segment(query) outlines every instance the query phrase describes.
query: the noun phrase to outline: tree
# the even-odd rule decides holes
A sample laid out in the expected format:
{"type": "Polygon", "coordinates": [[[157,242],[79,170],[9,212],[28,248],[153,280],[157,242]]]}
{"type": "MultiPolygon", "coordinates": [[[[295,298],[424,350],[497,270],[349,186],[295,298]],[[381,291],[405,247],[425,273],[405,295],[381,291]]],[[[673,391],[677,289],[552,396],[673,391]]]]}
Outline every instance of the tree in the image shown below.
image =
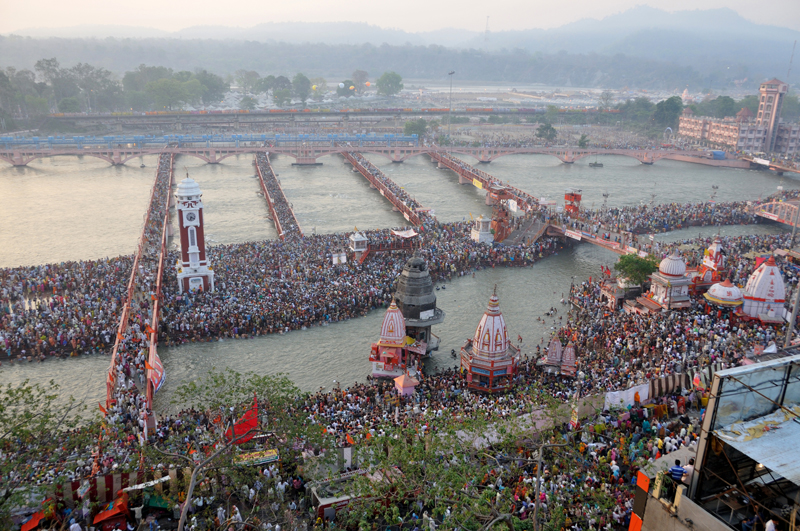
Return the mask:
{"type": "Polygon", "coordinates": [[[17,385],[9,384],[0,387],[0,447],[4,453],[0,463],[0,529],[6,529],[11,520],[9,514],[12,508],[26,505],[28,496],[35,499],[37,495],[51,495],[44,490],[53,486],[32,482],[25,471],[40,464],[42,459],[51,459],[57,476],[52,479],[54,484],[60,480],[68,458],[73,452],[80,455],[86,447],[96,443],[99,430],[95,421],[81,421],[81,414],[85,412],[85,405],[71,397],[62,396],[58,385],[52,380],[46,384],[32,384],[27,380],[17,385]],[[66,440],[63,436],[67,430],[73,430],[66,440]],[[78,429],[83,422],[83,428],[78,429]]]}
{"type": "Polygon", "coordinates": [[[355,70],[352,75],[357,94],[361,94],[365,91],[366,87],[365,85],[368,80],[368,72],[361,70],[355,70]]]}
{"type": "Polygon", "coordinates": [[[415,121],[409,121],[405,122],[404,129],[404,135],[408,136],[416,134],[420,137],[424,136],[427,130],[428,124],[424,119],[421,118],[415,121]]]}
{"type": "Polygon", "coordinates": [[[733,117],[738,110],[735,101],[729,96],[719,96],[714,100],[715,104],[715,116],[718,118],[733,117]]]}
{"type": "Polygon", "coordinates": [[[554,141],[557,136],[557,130],[549,123],[545,123],[538,126],[536,133],[536,137],[542,138],[550,142],[554,141]]]}
{"type": "Polygon", "coordinates": [[[44,115],[49,112],[49,108],[47,99],[41,97],[30,95],[25,95],[25,103],[27,110],[31,115],[38,116],[44,115]]]}
{"type": "Polygon", "coordinates": [[[311,82],[303,73],[297,73],[292,80],[292,89],[293,95],[301,100],[305,104],[311,92],[311,82]]]}
{"type": "Polygon", "coordinates": [[[611,109],[613,102],[613,93],[605,89],[600,95],[598,102],[598,108],[603,111],[611,109]]]}
{"type": "Polygon", "coordinates": [[[244,96],[240,101],[239,105],[241,109],[247,110],[251,110],[255,109],[257,104],[257,100],[250,96],[244,96]]]}
{"type": "Polygon", "coordinates": [[[292,98],[290,89],[273,89],[273,98],[275,105],[281,107],[290,103],[292,98]]]}
{"type": "Polygon", "coordinates": [[[394,72],[385,72],[376,80],[377,91],[379,95],[392,96],[398,94],[404,87],[401,76],[394,72]]]}
{"type": "Polygon", "coordinates": [[[558,118],[559,112],[559,108],[554,105],[547,105],[546,110],[545,116],[545,120],[550,123],[554,122],[558,118]]]}
{"type": "Polygon", "coordinates": [[[81,106],[79,101],[73,97],[62,99],[58,104],[59,112],[66,113],[76,113],[81,112],[81,106]]]}
{"type": "Polygon", "coordinates": [[[123,88],[125,92],[134,91],[144,92],[148,84],[163,79],[172,77],[172,69],[160,66],[148,66],[141,63],[137,69],[125,73],[122,80],[123,88]]]}
{"type": "Polygon", "coordinates": [[[207,72],[206,70],[199,70],[195,72],[195,78],[202,84],[203,88],[202,101],[206,105],[220,101],[230,89],[230,84],[226,82],[223,78],[215,74],[207,72]]]}
{"type": "Polygon", "coordinates": [[[677,128],[678,120],[683,109],[683,104],[681,98],[678,96],[673,96],[656,104],[656,108],[652,119],[659,125],[663,127],[668,127],[677,128]]]}
{"type": "Polygon", "coordinates": [[[583,133],[578,141],[578,146],[581,148],[586,148],[588,145],[589,141],[589,137],[584,132],[584,135],[583,133]]]}
{"type": "Polygon", "coordinates": [[[312,98],[319,100],[323,99],[327,94],[329,89],[325,78],[321,77],[315,77],[310,80],[311,84],[317,88],[312,91],[312,98]]]}
{"type": "Polygon", "coordinates": [[[615,271],[619,272],[620,276],[626,279],[633,285],[641,285],[648,280],[650,274],[657,270],[658,266],[656,259],[649,255],[647,258],[642,258],[634,254],[627,254],[620,257],[619,261],[614,266],[615,271]]]}
{"type": "Polygon", "coordinates": [[[244,93],[252,93],[254,86],[260,78],[260,76],[256,71],[240,69],[235,72],[235,79],[244,93]]]}
{"type": "Polygon", "coordinates": [[[272,90],[284,90],[282,89],[291,90],[292,88],[292,84],[290,80],[286,77],[281,75],[275,78],[272,86],[272,90]]]}
{"type": "Polygon", "coordinates": [[[174,79],[160,79],[160,80],[149,83],[146,88],[147,93],[155,102],[158,107],[164,107],[170,110],[175,106],[178,106],[189,99],[189,95],[186,91],[183,83],[174,79]]]}
{"type": "Polygon", "coordinates": [[[354,82],[349,79],[343,81],[340,85],[343,86],[337,86],[336,92],[338,96],[343,97],[350,97],[354,95],[356,89],[349,89],[352,85],[354,88],[354,82]]]}

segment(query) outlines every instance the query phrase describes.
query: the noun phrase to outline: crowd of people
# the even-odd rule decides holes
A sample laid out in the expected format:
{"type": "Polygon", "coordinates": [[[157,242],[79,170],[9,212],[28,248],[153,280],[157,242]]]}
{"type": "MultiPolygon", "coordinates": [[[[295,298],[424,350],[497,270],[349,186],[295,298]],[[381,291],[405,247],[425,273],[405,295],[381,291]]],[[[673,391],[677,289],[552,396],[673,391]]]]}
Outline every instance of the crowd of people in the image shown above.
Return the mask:
{"type": "Polygon", "coordinates": [[[278,180],[274,173],[270,162],[268,153],[259,151],[256,155],[256,162],[260,177],[269,196],[266,201],[271,202],[274,213],[281,228],[282,234],[282,239],[296,239],[302,237],[302,234],[290,204],[286,198],[278,180]]]}

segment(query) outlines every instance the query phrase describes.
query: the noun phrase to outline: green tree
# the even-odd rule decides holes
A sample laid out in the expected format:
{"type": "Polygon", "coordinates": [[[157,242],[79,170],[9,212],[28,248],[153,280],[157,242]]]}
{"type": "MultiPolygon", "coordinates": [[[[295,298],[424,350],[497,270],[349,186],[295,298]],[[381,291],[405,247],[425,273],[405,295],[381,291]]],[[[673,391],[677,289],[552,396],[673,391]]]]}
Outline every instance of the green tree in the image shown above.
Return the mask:
{"type": "Polygon", "coordinates": [[[24,99],[27,110],[31,115],[38,116],[47,114],[49,110],[48,102],[46,98],[30,95],[26,95],[24,99]]]}
{"type": "Polygon", "coordinates": [[[681,98],[678,96],[673,96],[656,104],[656,108],[652,118],[659,126],[677,128],[678,120],[683,109],[683,104],[681,98]]]}
{"type": "Polygon", "coordinates": [[[292,89],[293,95],[301,100],[305,104],[311,92],[311,87],[312,85],[309,79],[302,73],[297,73],[292,80],[292,89]]]}
{"type": "Polygon", "coordinates": [[[554,105],[547,105],[546,110],[545,116],[545,120],[550,123],[556,121],[559,115],[559,108],[554,105]]]}
{"type": "Polygon", "coordinates": [[[715,106],[715,117],[720,118],[730,117],[734,116],[739,109],[736,108],[736,102],[729,96],[719,96],[714,100],[715,106]]]}
{"type": "Polygon", "coordinates": [[[613,104],[614,97],[612,91],[604,90],[600,95],[598,99],[598,108],[603,111],[611,109],[613,104]]]}
{"type": "Polygon", "coordinates": [[[276,77],[273,83],[272,90],[284,90],[282,89],[291,90],[292,88],[292,84],[290,80],[285,76],[280,75],[276,77]]]}
{"type": "Polygon", "coordinates": [[[354,83],[351,79],[346,79],[340,84],[344,86],[337,86],[336,92],[338,96],[350,97],[355,94],[355,89],[349,89],[352,85],[354,88],[354,83]]]}
{"type": "Polygon", "coordinates": [[[657,270],[659,264],[654,257],[650,256],[643,258],[633,254],[628,254],[620,257],[617,263],[615,263],[614,268],[621,276],[626,279],[634,285],[641,285],[646,282],[650,274],[657,270]]]}
{"type": "Polygon", "coordinates": [[[160,66],[148,66],[144,64],[140,64],[136,69],[125,73],[122,80],[123,88],[125,92],[134,91],[138,91],[142,92],[146,91],[147,85],[158,80],[170,78],[172,75],[172,69],[160,66]]]}
{"type": "Polygon", "coordinates": [[[549,123],[544,123],[539,125],[536,132],[536,136],[544,139],[550,142],[554,141],[557,136],[557,130],[549,123]]]}
{"type": "Polygon", "coordinates": [[[195,72],[195,78],[202,84],[203,88],[202,100],[204,104],[211,104],[220,101],[230,89],[230,84],[225,81],[222,77],[204,70],[199,70],[195,72]]]}
{"type": "Polygon", "coordinates": [[[54,494],[45,490],[53,486],[34,481],[23,472],[30,469],[31,465],[46,459],[50,460],[56,473],[52,483],[62,480],[62,471],[73,463],[67,461],[71,453],[84,450],[87,445],[96,444],[99,431],[95,423],[81,420],[81,414],[85,413],[85,405],[71,397],[63,397],[58,386],[53,380],[46,384],[32,384],[27,380],[19,384],[7,384],[0,387],[0,445],[3,449],[3,457],[0,461],[0,529],[9,529],[11,508],[26,505],[27,497],[45,496],[54,494]],[[72,430],[65,444],[63,436],[68,430],[72,430]]]}
{"type": "Polygon", "coordinates": [[[583,133],[578,141],[578,146],[581,148],[586,148],[588,145],[589,141],[589,137],[584,132],[584,135],[583,133]]]}
{"type": "Polygon", "coordinates": [[[177,80],[165,78],[149,83],[146,88],[148,94],[154,101],[157,107],[166,108],[170,110],[189,100],[190,96],[186,91],[184,84],[177,80]]]}
{"type": "Polygon", "coordinates": [[[58,104],[58,108],[60,112],[67,113],[76,113],[81,112],[81,107],[80,103],[77,98],[73,97],[62,99],[58,104]]]}
{"type": "Polygon", "coordinates": [[[748,95],[742,99],[737,102],[737,106],[739,110],[743,108],[748,108],[755,118],[757,114],[759,103],[759,96],[755,95],[748,95]]]}
{"type": "Polygon", "coordinates": [[[260,78],[260,76],[256,71],[240,69],[235,72],[235,78],[239,86],[246,94],[252,92],[255,85],[260,78]]]}
{"type": "Polygon", "coordinates": [[[406,121],[404,125],[404,134],[408,136],[416,134],[420,137],[424,136],[427,130],[428,126],[427,122],[421,118],[415,121],[406,121]]]}
{"type": "Polygon", "coordinates": [[[258,80],[254,85],[253,89],[254,93],[267,93],[273,89],[275,84],[276,78],[274,75],[268,75],[258,80]]]}
{"type": "Polygon", "coordinates": [[[239,105],[241,109],[247,110],[251,110],[255,109],[257,104],[257,100],[250,96],[244,96],[240,101],[239,105]]]}
{"type": "Polygon", "coordinates": [[[273,100],[276,106],[282,107],[290,103],[292,98],[291,91],[290,89],[273,89],[273,100]]]}
{"type": "Polygon", "coordinates": [[[376,81],[377,91],[378,95],[391,96],[398,94],[404,87],[401,76],[394,72],[384,72],[376,81]]]}

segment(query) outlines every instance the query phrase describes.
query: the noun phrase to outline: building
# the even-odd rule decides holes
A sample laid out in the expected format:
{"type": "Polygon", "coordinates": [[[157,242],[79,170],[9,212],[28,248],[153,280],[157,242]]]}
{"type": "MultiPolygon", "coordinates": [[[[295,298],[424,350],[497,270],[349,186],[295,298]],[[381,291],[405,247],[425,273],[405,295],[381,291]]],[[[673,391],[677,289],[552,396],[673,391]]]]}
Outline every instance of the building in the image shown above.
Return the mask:
{"type": "Polygon", "coordinates": [[[656,311],[687,308],[691,306],[691,300],[689,294],[689,290],[692,280],[687,274],[687,268],[683,258],[675,251],[660,262],[658,271],[651,275],[651,287],[647,296],[639,297],[636,302],[652,311],[656,311]]]}
{"type": "Polygon", "coordinates": [[[743,108],[733,117],[718,118],[708,117],[696,117],[690,108],[685,108],[680,118],[678,134],[712,146],[739,151],[772,153],[786,155],[793,155],[800,152],[800,124],[780,122],[780,113],[784,97],[788,90],[788,84],[774,79],[761,84],[759,108],[755,117],[749,109],[743,108]]]}
{"type": "Polygon", "coordinates": [[[426,355],[426,343],[412,340],[407,335],[407,330],[404,316],[393,299],[390,306],[386,312],[382,323],[379,342],[371,344],[371,350],[369,359],[372,365],[372,376],[378,378],[395,378],[408,373],[416,374],[419,358],[426,355]]]}
{"type": "Polygon", "coordinates": [[[406,263],[398,279],[396,291],[394,295],[397,305],[405,319],[406,333],[410,338],[426,344],[427,352],[438,349],[440,338],[431,332],[431,326],[443,323],[445,316],[445,312],[437,307],[433,284],[425,261],[419,255],[417,250],[414,254],[406,263]]]}
{"type": "Polygon", "coordinates": [[[176,191],[178,223],[180,236],[181,250],[181,256],[176,265],[177,278],[180,293],[203,291],[214,291],[214,272],[207,259],[205,246],[202,194],[199,186],[192,178],[187,177],[178,184],[176,191]]]}
{"type": "Polygon", "coordinates": [[[745,286],[743,313],[751,318],[760,320],[765,323],[783,323],[786,312],[785,305],[785,287],[782,273],[771,255],[767,260],[760,264],[750,276],[745,286]]]}
{"type": "Polygon", "coordinates": [[[800,438],[800,354],[794,349],[775,353],[765,361],[717,371],[711,380],[709,398],[702,425],[695,460],[695,466],[687,485],[678,485],[674,491],[663,487],[668,483],[663,471],[678,456],[684,464],[690,455],[667,454],[667,465],[656,462],[650,475],[639,472],[630,529],[647,531],[678,530],[696,531],[700,529],[710,531],[741,530],[743,520],[751,519],[758,511],[762,521],[753,530],[763,530],[767,521],[772,520],[780,531],[795,529],[800,523],[800,465],[795,444],[800,438]]]}
{"type": "Polygon", "coordinates": [[[473,338],[467,340],[461,350],[461,369],[466,375],[469,388],[490,393],[505,391],[511,387],[513,377],[516,372],[520,357],[520,349],[513,345],[509,339],[506,325],[499,304],[495,289],[488,306],[477,327],[473,338]]]}
{"type": "Polygon", "coordinates": [[[494,236],[491,229],[491,219],[484,219],[482,215],[475,219],[471,232],[471,239],[476,242],[481,243],[486,243],[491,244],[494,240],[494,236]]]}

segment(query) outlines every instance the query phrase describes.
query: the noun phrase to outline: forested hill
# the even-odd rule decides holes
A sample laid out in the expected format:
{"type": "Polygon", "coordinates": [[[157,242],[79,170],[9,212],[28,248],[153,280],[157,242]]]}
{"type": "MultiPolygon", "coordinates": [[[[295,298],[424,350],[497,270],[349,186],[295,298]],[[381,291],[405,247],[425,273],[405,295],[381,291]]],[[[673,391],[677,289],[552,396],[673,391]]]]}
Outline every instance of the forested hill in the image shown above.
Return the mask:
{"type": "Polygon", "coordinates": [[[142,64],[166,66],[178,70],[204,69],[223,75],[242,69],[277,75],[302,71],[307,75],[334,78],[345,76],[358,69],[374,72],[395,71],[406,79],[445,79],[447,71],[456,70],[461,80],[519,83],[541,83],[566,87],[648,88],[672,90],[686,86],[720,88],[730,86],[732,81],[721,71],[701,74],[693,68],[619,54],[611,55],[525,52],[521,50],[492,52],[471,49],[461,50],[436,46],[422,46],[294,44],[223,40],[158,39],[89,39],[10,37],[0,37],[0,67],[32,68],[38,59],[56,57],[65,66],[86,63],[105,68],[119,75],[142,64]]]}

